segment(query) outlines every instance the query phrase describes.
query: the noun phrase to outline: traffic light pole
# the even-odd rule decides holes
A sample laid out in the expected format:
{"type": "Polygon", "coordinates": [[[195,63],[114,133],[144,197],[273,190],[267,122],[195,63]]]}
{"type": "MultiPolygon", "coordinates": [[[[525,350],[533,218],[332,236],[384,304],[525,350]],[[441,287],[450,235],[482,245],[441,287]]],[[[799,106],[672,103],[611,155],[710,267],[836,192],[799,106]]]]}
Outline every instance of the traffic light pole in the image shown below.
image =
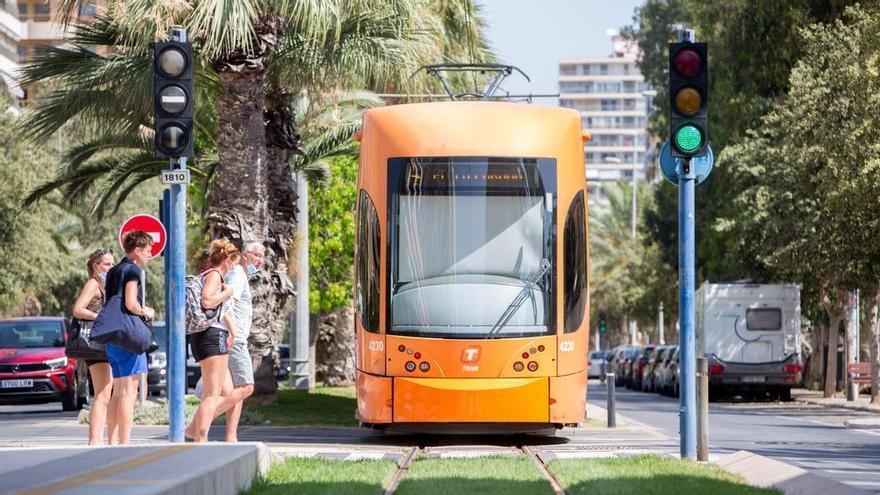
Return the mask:
{"type": "MultiPolygon", "coordinates": [[[[695,328],[694,324],[695,316],[694,302],[695,298],[695,204],[694,200],[696,176],[691,166],[691,159],[682,159],[682,168],[679,172],[679,274],[680,298],[679,302],[680,334],[680,391],[680,454],[682,458],[696,460],[696,391],[695,328]]],[[[679,30],[679,42],[695,42],[694,30],[679,30]]]]}
{"type": "MultiPolygon", "coordinates": [[[[185,308],[186,242],[186,184],[170,184],[170,201],[168,207],[168,216],[170,221],[168,250],[166,255],[169,272],[167,276],[168,284],[166,288],[169,293],[166,319],[169,333],[168,366],[169,442],[184,443],[185,412],[184,401],[186,387],[185,308]]],[[[169,166],[171,170],[187,170],[187,158],[183,156],[178,159],[171,158],[169,166]]],[[[180,28],[171,28],[171,40],[186,42],[186,31],[180,28]]]]}
{"type": "MultiPolygon", "coordinates": [[[[169,218],[170,222],[168,254],[168,284],[166,288],[170,295],[168,299],[167,321],[169,334],[168,365],[169,442],[184,442],[184,426],[185,422],[184,397],[186,390],[186,358],[184,320],[185,290],[186,228],[186,184],[171,184],[170,192],[169,218]]],[[[177,163],[172,158],[171,169],[186,170],[186,157],[181,157],[177,163]]]]}

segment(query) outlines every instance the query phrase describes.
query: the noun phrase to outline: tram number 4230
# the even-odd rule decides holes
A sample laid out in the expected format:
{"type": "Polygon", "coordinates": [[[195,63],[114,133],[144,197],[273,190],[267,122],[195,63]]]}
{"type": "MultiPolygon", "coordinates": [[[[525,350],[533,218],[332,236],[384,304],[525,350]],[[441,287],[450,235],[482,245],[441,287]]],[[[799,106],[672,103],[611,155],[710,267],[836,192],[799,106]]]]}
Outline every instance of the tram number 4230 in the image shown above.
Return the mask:
{"type": "Polygon", "coordinates": [[[189,184],[191,180],[190,170],[161,170],[161,182],[164,184],[189,184]]]}
{"type": "Polygon", "coordinates": [[[564,341],[560,341],[559,346],[560,352],[574,352],[575,348],[575,342],[572,340],[562,340],[564,341]]]}

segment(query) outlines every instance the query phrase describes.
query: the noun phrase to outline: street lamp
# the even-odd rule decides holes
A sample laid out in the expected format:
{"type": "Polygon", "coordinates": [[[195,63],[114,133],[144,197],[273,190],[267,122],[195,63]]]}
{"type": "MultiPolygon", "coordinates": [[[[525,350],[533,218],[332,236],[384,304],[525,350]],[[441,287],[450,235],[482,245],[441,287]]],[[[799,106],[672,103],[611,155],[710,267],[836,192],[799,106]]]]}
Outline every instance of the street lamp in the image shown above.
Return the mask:
{"type": "MultiPolygon", "coordinates": [[[[643,169],[647,175],[648,167],[652,156],[651,141],[651,135],[648,129],[647,123],[651,113],[652,103],[653,99],[657,94],[656,90],[645,90],[640,93],[645,97],[646,111],[645,117],[646,121],[645,133],[646,139],[646,149],[644,157],[644,165],[643,169]]],[[[637,217],[637,178],[634,170],[633,177],[632,214],[631,226],[633,239],[636,239],[637,217]]]]}
{"type": "Polygon", "coordinates": [[[603,159],[605,163],[609,163],[618,165],[622,164],[622,160],[619,158],[615,156],[611,156],[603,159]]]}

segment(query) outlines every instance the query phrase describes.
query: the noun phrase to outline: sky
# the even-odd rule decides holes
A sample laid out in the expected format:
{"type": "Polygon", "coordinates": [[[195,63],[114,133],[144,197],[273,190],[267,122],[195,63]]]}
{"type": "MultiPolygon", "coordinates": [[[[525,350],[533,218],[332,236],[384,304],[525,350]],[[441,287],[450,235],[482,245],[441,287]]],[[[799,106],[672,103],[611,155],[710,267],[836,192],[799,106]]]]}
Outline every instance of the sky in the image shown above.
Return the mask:
{"type": "MultiPolygon", "coordinates": [[[[636,0],[477,0],[483,7],[483,13],[489,24],[489,39],[501,62],[517,66],[531,77],[531,85],[521,77],[510,76],[502,87],[513,93],[558,93],[558,64],[561,59],[574,58],[605,57],[611,53],[611,42],[606,30],[631,24],[634,10],[642,1],[636,0]]],[[[557,99],[545,99],[534,102],[556,106],[557,99]]]]}

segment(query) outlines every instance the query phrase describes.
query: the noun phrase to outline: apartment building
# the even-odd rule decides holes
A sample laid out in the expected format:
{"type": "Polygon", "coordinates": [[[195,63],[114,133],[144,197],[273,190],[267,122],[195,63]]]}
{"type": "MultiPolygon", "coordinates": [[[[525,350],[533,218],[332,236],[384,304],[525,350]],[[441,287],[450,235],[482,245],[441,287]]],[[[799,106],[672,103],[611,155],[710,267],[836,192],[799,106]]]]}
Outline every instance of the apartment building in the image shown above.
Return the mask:
{"type": "MultiPolygon", "coordinates": [[[[26,88],[21,88],[17,81],[19,68],[47,47],[63,44],[65,33],[60,24],[56,23],[58,7],[55,2],[43,0],[0,0],[0,87],[18,103],[26,102],[31,96],[26,88]]],[[[82,2],[79,9],[80,20],[87,20],[95,16],[98,2],[82,2]]]]}
{"type": "Polygon", "coordinates": [[[613,51],[609,57],[562,60],[559,64],[559,80],[560,106],[578,110],[582,116],[583,128],[593,136],[585,145],[586,173],[591,201],[601,203],[603,198],[602,183],[621,180],[644,179],[645,175],[645,156],[649,146],[647,128],[648,105],[645,93],[649,88],[637,66],[638,49],[636,45],[615,33],[611,33],[613,51]]]}

